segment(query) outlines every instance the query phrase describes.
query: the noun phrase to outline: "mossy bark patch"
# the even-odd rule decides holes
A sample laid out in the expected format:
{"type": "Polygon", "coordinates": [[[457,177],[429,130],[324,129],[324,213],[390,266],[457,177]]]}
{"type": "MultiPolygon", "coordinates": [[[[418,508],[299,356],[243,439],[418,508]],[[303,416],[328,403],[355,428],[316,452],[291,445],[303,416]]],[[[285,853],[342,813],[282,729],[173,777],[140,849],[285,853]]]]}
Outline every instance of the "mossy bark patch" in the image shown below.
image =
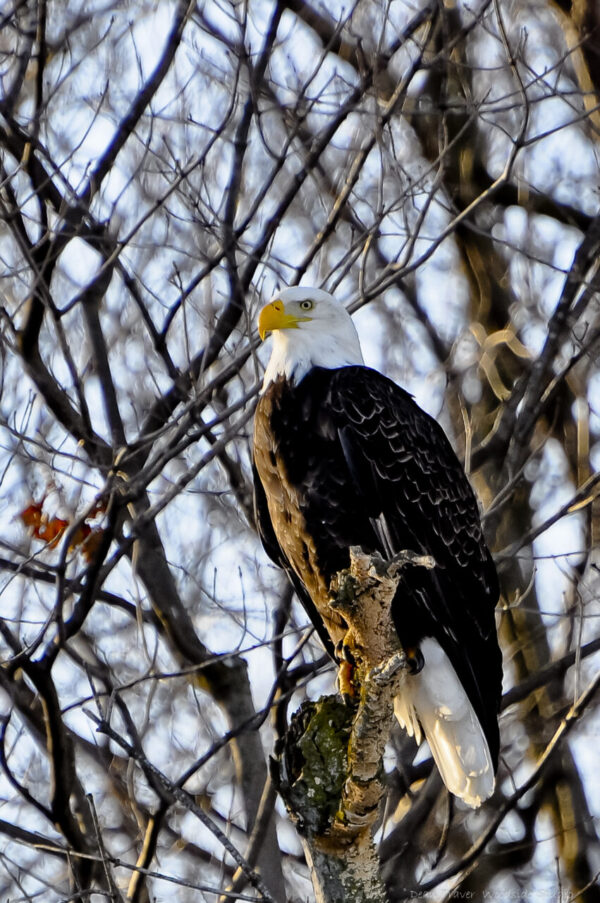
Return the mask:
{"type": "Polygon", "coordinates": [[[296,820],[298,830],[306,834],[321,836],[329,829],[338,811],[344,782],[347,776],[347,751],[353,711],[337,697],[324,697],[317,702],[306,702],[294,715],[287,735],[280,776],[280,787],[282,795],[296,820]]]}

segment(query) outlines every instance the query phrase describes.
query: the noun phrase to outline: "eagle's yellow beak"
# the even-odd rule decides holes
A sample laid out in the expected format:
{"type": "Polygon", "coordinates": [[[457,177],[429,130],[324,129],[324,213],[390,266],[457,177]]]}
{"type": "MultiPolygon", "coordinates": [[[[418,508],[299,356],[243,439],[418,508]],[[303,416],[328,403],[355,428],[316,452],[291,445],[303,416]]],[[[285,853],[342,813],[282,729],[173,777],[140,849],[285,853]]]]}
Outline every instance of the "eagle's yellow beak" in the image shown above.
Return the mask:
{"type": "Polygon", "coordinates": [[[258,319],[258,329],[261,340],[265,340],[266,333],[281,329],[292,328],[298,328],[298,324],[302,322],[308,321],[311,317],[299,317],[287,312],[283,303],[279,298],[264,306],[260,312],[258,319]]]}

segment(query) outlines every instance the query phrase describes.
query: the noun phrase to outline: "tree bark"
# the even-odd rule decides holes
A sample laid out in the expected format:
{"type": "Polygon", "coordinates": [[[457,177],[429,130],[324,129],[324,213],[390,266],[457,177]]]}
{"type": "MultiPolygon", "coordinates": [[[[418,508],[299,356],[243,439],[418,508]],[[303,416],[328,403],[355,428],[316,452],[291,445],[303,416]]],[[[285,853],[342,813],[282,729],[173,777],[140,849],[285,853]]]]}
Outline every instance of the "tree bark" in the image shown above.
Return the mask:
{"type": "Polygon", "coordinates": [[[346,701],[332,695],[303,705],[293,718],[275,764],[277,786],[301,837],[312,878],[317,903],[335,903],[349,899],[356,903],[386,903],[387,896],[379,871],[379,861],[372,837],[384,791],[383,756],[394,719],[394,699],[403,683],[408,666],[391,617],[391,606],[400,578],[400,570],[406,566],[434,567],[433,558],[402,551],[389,563],[376,556],[367,556],[357,547],[351,549],[351,565],[332,580],[332,607],[342,614],[349,628],[344,641],[345,662],[341,665],[339,682],[346,701]]]}

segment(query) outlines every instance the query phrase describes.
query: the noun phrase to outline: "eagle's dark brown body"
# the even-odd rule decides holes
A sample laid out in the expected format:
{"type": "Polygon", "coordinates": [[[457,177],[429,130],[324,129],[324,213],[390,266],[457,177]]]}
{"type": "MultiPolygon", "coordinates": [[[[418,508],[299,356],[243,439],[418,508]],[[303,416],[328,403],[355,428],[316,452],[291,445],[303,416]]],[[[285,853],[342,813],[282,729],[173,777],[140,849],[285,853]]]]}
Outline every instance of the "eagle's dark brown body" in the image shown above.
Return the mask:
{"type": "Polygon", "coordinates": [[[280,377],[268,386],[258,404],[254,429],[255,505],[258,526],[267,554],[286,571],[330,653],[345,632],[343,622],[332,616],[328,604],[330,578],[349,563],[348,547],[359,544],[366,551],[378,551],[385,557],[404,549],[433,556],[437,566],[431,571],[421,568],[406,568],[394,602],[393,617],[403,647],[417,646],[426,636],[435,638],[451,661],[486,735],[493,762],[497,764],[499,743],[497,717],[501,688],[501,658],[496,636],[494,610],[498,595],[497,574],[484,540],[476,500],[462,468],[440,426],[414,403],[409,395],[377,371],[361,366],[349,366],[331,370],[314,366],[297,386],[280,377]]]}

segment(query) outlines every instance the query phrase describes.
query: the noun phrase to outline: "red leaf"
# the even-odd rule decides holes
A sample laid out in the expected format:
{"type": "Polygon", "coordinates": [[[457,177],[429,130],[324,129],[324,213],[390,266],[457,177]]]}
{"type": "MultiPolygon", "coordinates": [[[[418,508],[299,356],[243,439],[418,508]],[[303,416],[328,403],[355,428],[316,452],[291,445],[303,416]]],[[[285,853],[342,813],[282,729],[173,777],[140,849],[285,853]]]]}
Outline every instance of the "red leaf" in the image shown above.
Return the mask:
{"type": "Polygon", "coordinates": [[[33,502],[27,507],[20,512],[19,516],[24,524],[28,528],[38,528],[42,522],[43,517],[42,512],[43,501],[39,503],[33,502]]]}
{"type": "Polygon", "coordinates": [[[43,517],[43,522],[33,532],[33,536],[47,543],[51,549],[57,545],[62,534],[69,524],[67,520],[56,517],[46,521],[43,517]]]}

